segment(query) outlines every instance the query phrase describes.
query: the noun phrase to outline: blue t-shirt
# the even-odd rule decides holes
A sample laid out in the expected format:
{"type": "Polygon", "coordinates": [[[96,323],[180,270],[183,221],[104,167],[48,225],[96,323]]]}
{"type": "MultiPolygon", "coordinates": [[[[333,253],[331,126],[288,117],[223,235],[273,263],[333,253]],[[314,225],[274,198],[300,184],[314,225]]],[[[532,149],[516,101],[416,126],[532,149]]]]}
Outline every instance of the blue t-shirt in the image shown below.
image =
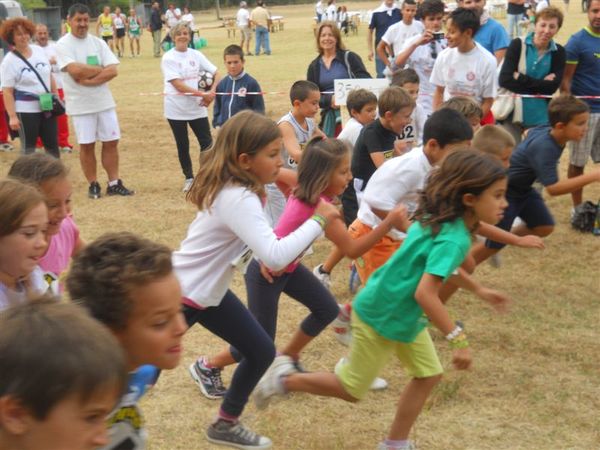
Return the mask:
{"type": "Polygon", "coordinates": [[[491,18],[489,18],[485,24],[481,26],[475,35],[474,40],[481,45],[487,50],[494,55],[496,51],[507,48],[510,41],[507,33],[503,26],[498,22],[491,18]]]}
{"type": "Polygon", "coordinates": [[[318,84],[321,90],[325,92],[334,91],[334,79],[344,79],[349,78],[348,70],[345,64],[336,59],[333,59],[329,68],[326,67],[321,57],[319,60],[320,69],[319,74],[319,82],[318,84]]]}
{"type": "Polygon", "coordinates": [[[520,197],[529,193],[535,180],[539,180],[545,187],[559,182],[558,165],[563,149],[550,134],[551,128],[547,126],[539,126],[531,129],[528,133],[527,138],[517,146],[510,159],[510,167],[508,171],[508,185],[507,196],[520,197]]]}
{"type": "Polygon", "coordinates": [[[381,39],[384,34],[391,25],[396,23],[403,19],[399,8],[394,8],[391,12],[385,11],[377,11],[373,12],[371,16],[371,20],[369,25],[369,29],[375,29],[375,45],[377,45],[381,39]]]}
{"type": "MultiPolygon", "coordinates": [[[[571,86],[571,91],[573,95],[587,95],[600,96],[600,35],[593,32],[588,26],[574,34],[570,38],[565,47],[567,64],[578,64],[573,76],[571,86]]],[[[600,113],[600,100],[596,99],[584,99],[589,105],[592,113],[600,113]]]]}

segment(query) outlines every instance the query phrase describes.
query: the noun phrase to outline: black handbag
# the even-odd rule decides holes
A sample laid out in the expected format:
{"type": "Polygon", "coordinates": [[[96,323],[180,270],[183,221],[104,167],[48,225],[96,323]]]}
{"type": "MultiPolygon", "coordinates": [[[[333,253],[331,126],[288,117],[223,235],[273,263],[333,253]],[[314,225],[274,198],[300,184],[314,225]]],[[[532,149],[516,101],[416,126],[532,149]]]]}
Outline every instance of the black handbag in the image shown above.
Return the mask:
{"type": "MultiPolygon", "coordinates": [[[[64,104],[56,94],[52,94],[52,108],[50,112],[52,116],[59,116],[65,114],[66,110],[64,104]]],[[[37,71],[21,53],[16,50],[13,50],[13,53],[23,61],[36,75],[47,93],[51,93],[40,75],[37,71]]]]}

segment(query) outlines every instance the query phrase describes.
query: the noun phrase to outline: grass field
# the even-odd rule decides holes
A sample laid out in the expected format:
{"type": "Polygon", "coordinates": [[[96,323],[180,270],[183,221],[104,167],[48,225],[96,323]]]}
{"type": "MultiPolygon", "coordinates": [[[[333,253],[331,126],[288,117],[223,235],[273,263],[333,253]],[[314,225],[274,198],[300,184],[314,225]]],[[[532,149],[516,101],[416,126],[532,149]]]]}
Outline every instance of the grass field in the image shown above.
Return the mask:
{"type": "MultiPolygon", "coordinates": [[[[483,264],[476,278],[511,295],[514,301],[511,313],[499,317],[472,296],[462,292],[451,301],[451,313],[467,324],[475,362],[471,371],[458,373],[449,366],[450,352],[436,331],[432,333],[448,373],[432,395],[412,434],[420,448],[436,450],[465,449],[600,449],[600,365],[598,361],[600,308],[600,239],[572,231],[568,223],[570,198],[547,198],[557,221],[557,231],[547,239],[545,252],[508,248],[502,255],[502,267],[495,269],[483,264]]],[[[163,117],[162,96],[146,95],[163,91],[159,60],[152,57],[150,35],[143,34],[143,58],[123,58],[117,78],[110,84],[117,101],[123,137],[120,144],[121,174],[127,185],[138,190],[134,198],[103,198],[95,202],[86,199],[87,186],[79,168],[78,153],[62,157],[72,169],[74,213],[84,238],[89,241],[106,231],[129,230],[177,248],[196,212],[190,204],[186,204],[180,191],[183,181],[170,128],[163,117]]],[[[394,413],[396,400],[407,380],[398,363],[393,360],[381,374],[390,382],[388,390],[370,394],[366,400],[353,406],[338,400],[297,395],[260,413],[250,404],[242,418],[251,428],[272,438],[276,449],[372,449],[384,437],[394,413]]],[[[180,368],[164,373],[156,387],[142,401],[152,450],[189,449],[212,449],[202,434],[218,409],[218,403],[203,398],[185,370],[198,354],[212,353],[222,348],[224,343],[197,325],[184,337],[185,351],[180,368]]],[[[268,92],[287,92],[292,81],[304,78],[307,66],[316,54],[312,28],[312,5],[273,8],[273,13],[285,16],[285,31],[271,34],[272,56],[248,57],[246,68],[268,92]]],[[[306,349],[303,362],[309,370],[330,370],[347,349],[340,346],[328,329],[306,349]]],[[[238,41],[228,37],[211,11],[195,15],[209,44],[203,53],[223,70],[221,53],[225,45],[238,41]]],[[[305,314],[304,309],[282,297],[277,342],[286,341],[305,314]]],[[[562,43],[588,21],[575,3],[557,40],[562,43]]],[[[341,303],[351,299],[346,287],[347,263],[340,264],[334,273],[334,293],[341,303]]],[[[287,95],[271,95],[266,98],[268,116],[275,120],[288,110],[287,95]]],[[[363,23],[357,36],[346,38],[347,47],[366,57],[366,27],[363,23]]],[[[310,268],[322,260],[330,247],[325,241],[316,244],[316,253],[306,259],[310,268]]],[[[1,174],[6,172],[17,153],[0,155],[1,174]]],[[[599,185],[585,190],[585,198],[597,200],[600,196],[599,185]]],[[[243,300],[246,292],[238,276],[233,288],[243,300]]],[[[376,2],[351,4],[350,10],[373,8],[376,2]]],[[[198,147],[192,144],[193,161],[197,161],[198,147]]],[[[561,172],[564,176],[568,159],[563,157],[561,172]]],[[[105,185],[105,174],[99,169],[101,185],[105,185]]],[[[226,370],[227,381],[232,371],[226,370]]]]}

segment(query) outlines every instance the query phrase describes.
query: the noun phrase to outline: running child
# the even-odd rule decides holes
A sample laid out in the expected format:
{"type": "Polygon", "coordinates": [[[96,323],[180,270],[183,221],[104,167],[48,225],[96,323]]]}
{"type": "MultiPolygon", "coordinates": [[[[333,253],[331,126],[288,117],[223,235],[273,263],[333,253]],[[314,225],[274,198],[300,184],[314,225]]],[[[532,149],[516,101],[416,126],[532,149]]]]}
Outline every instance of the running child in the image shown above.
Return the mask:
{"type": "Polygon", "coordinates": [[[96,27],[96,35],[105,41],[109,45],[110,49],[114,52],[114,38],[115,32],[113,20],[113,15],[111,14],[111,10],[110,6],[104,6],[103,13],[98,16],[96,27]]]}
{"type": "MultiPolygon", "coordinates": [[[[414,448],[409,439],[411,429],[431,391],[440,380],[443,370],[427,328],[428,320],[443,333],[453,352],[453,365],[460,370],[468,369],[471,364],[471,355],[466,334],[461,326],[454,323],[438,296],[441,286],[461,264],[470,247],[472,236],[480,221],[494,223],[501,218],[507,204],[504,197],[507,181],[504,169],[493,157],[474,151],[455,151],[446,158],[440,168],[432,172],[424,191],[420,194],[419,205],[414,215],[415,219],[402,246],[371,278],[355,299],[352,318],[354,335],[352,340],[348,362],[338,369],[338,373],[296,373],[284,365],[273,367],[260,382],[255,393],[257,407],[265,408],[272,397],[290,392],[304,392],[356,402],[365,396],[372,381],[381,370],[391,355],[395,354],[412,378],[400,396],[395,417],[387,437],[377,448],[381,450],[393,450],[414,448]]],[[[467,276],[465,285],[481,296],[507,301],[504,295],[492,290],[483,288],[467,276]]]]}
{"type": "Polygon", "coordinates": [[[245,62],[244,53],[241,47],[237,45],[228,45],[224,51],[224,62],[227,72],[227,76],[220,80],[216,88],[216,96],[214,100],[213,121],[213,127],[220,127],[231,117],[240,111],[247,109],[252,110],[261,114],[265,114],[265,106],[261,88],[259,84],[255,79],[245,72],[244,67],[245,62]]]}
{"type": "Polygon", "coordinates": [[[131,54],[132,58],[136,57],[140,57],[140,40],[143,30],[142,23],[141,19],[137,16],[135,8],[131,8],[129,12],[129,16],[127,19],[127,32],[129,39],[131,54]],[[134,50],[134,45],[135,47],[135,53],[134,50]]]}
{"type": "MultiPolygon", "coordinates": [[[[329,222],[340,216],[334,205],[320,200],[312,216],[293,232],[280,239],[274,233],[263,210],[266,184],[274,182],[283,163],[280,155],[282,142],[280,129],[268,118],[250,111],[242,111],[227,121],[218,135],[213,148],[201,154],[201,164],[188,198],[200,209],[179,249],[173,255],[174,270],[182,285],[184,313],[188,326],[198,323],[236,348],[243,356],[235,371],[216,418],[206,431],[207,440],[216,444],[248,449],[264,449],[272,447],[271,440],[244,427],[238,420],[252,391],[275,357],[275,348],[272,339],[229,288],[235,269],[244,272],[254,255],[275,272],[287,267],[321,234],[329,222]]],[[[208,366],[213,372],[215,383],[220,381],[220,370],[208,366]]]]}
{"type": "MultiPolygon", "coordinates": [[[[296,367],[300,367],[300,352],[334,320],[339,312],[336,300],[329,291],[301,262],[299,258],[282,270],[274,271],[255,258],[249,265],[245,275],[245,279],[248,296],[248,308],[270,337],[275,341],[279,298],[283,292],[308,308],[311,312],[304,320],[291,339],[281,350],[281,354],[290,357],[296,367]]],[[[341,194],[352,177],[350,171],[350,156],[348,147],[341,140],[316,137],[308,143],[298,168],[298,185],[290,197],[274,231],[276,236],[281,239],[293,232],[312,216],[319,201],[331,202],[333,198],[341,194]]],[[[409,225],[404,208],[400,207],[390,212],[377,228],[354,240],[347,230],[341,218],[329,222],[324,230],[326,237],[351,258],[359,257],[395,226],[403,229],[409,225]]],[[[213,374],[241,359],[241,354],[233,347],[211,357],[202,357],[190,367],[190,372],[205,395],[210,398],[217,398],[225,394],[225,389],[220,382],[216,387],[211,381],[211,368],[213,374]]],[[[281,357],[274,358],[277,364],[281,357]]]]}
{"type": "Polygon", "coordinates": [[[20,157],[14,162],[9,171],[8,176],[19,179],[35,186],[40,190],[44,197],[48,208],[48,224],[45,238],[48,245],[44,254],[38,262],[45,282],[45,291],[49,290],[56,295],[63,290],[58,281],[68,267],[72,258],[84,247],[85,242],[81,239],[79,229],[72,218],[71,207],[72,186],[68,176],[68,169],[60,160],[45,154],[31,154],[20,157]]]}
{"type": "Polygon", "coordinates": [[[501,126],[497,125],[483,125],[475,134],[471,143],[472,147],[477,150],[487,153],[498,158],[502,164],[507,170],[510,166],[510,158],[516,143],[514,137],[505,129],[501,126]]]}
{"type": "Polygon", "coordinates": [[[93,450],[107,444],[109,440],[106,419],[122,392],[126,381],[126,373],[124,355],[117,342],[106,327],[91,318],[80,308],[74,305],[60,302],[54,298],[45,298],[15,306],[0,313],[0,448],[15,450],[63,449],[67,450],[93,450]]]}
{"type": "Polygon", "coordinates": [[[420,83],[419,75],[414,69],[408,68],[398,71],[392,78],[391,85],[400,87],[407,91],[415,102],[415,107],[411,115],[410,123],[406,125],[400,136],[397,148],[401,148],[405,151],[408,151],[414,147],[422,145],[424,124],[427,119],[427,115],[423,107],[418,103],[420,83]]]}
{"type": "MultiPolygon", "coordinates": [[[[589,108],[586,103],[569,95],[563,95],[552,100],[548,108],[550,126],[541,126],[530,129],[525,140],[519,144],[510,159],[509,178],[507,196],[509,204],[503,219],[498,225],[501,229],[509,231],[518,236],[529,234],[545,237],[552,233],[554,228],[554,220],[542,197],[532,186],[536,179],[543,185],[547,193],[552,196],[565,195],[594,182],[600,182],[600,169],[587,174],[560,181],[557,168],[560,158],[567,142],[581,140],[587,131],[589,115],[589,108]],[[517,216],[524,222],[513,227],[513,222],[517,216]]],[[[504,247],[503,243],[488,240],[485,244],[476,244],[472,253],[477,264],[500,251],[504,247]]]]}
{"type": "Polygon", "coordinates": [[[131,449],[136,450],[145,448],[146,435],[143,418],[137,404],[146,391],[157,379],[159,369],[173,369],[178,365],[182,350],[181,341],[186,328],[181,311],[181,291],[178,281],[173,272],[170,250],[164,246],[127,232],[105,234],[88,245],[74,259],[66,283],[71,300],[87,309],[92,316],[112,331],[125,354],[129,378],[126,389],[116,407],[107,419],[110,430],[110,443],[102,449],[109,450],[131,449]]]}
{"type": "Polygon", "coordinates": [[[36,188],[13,179],[0,180],[0,202],[2,209],[0,216],[0,311],[17,304],[25,302],[27,298],[44,293],[44,282],[41,271],[37,265],[47,247],[45,238],[48,226],[48,211],[43,196],[36,188]]]}
{"type": "Polygon", "coordinates": [[[124,56],[124,42],[126,31],[127,21],[127,17],[121,12],[121,8],[117,6],[113,15],[113,24],[115,32],[116,46],[119,58],[124,56]]]}
{"type": "Polygon", "coordinates": [[[441,108],[447,108],[455,110],[462,114],[471,125],[473,129],[473,133],[475,133],[480,129],[483,116],[483,112],[480,105],[476,101],[469,97],[461,96],[455,96],[442,103],[441,108]]]}
{"type": "MultiPolygon", "coordinates": [[[[319,110],[320,91],[318,86],[310,81],[301,80],[295,82],[290,89],[290,100],[293,108],[277,122],[282,135],[283,143],[283,167],[296,171],[301,158],[302,152],[307,142],[316,135],[323,135],[313,119],[319,110]]],[[[267,199],[265,210],[271,226],[275,225],[282,213],[286,203],[286,196],[289,192],[284,193],[274,184],[266,185],[267,199]]]]}

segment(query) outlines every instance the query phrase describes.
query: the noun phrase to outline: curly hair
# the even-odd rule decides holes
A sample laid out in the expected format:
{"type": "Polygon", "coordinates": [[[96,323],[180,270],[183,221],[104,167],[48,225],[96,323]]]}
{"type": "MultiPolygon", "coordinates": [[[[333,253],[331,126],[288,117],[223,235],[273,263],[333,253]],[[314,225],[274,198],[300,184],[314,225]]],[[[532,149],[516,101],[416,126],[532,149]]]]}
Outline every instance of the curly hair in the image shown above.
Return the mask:
{"type": "Polygon", "coordinates": [[[6,41],[9,45],[14,45],[14,35],[16,31],[20,28],[26,32],[31,36],[35,36],[35,24],[31,21],[25,18],[18,17],[6,20],[0,25],[0,38],[6,41]]]}
{"type": "Polygon", "coordinates": [[[420,222],[423,227],[431,226],[433,234],[437,234],[442,223],[453,221],[464,216],[467,211],[467,207],[462,200],[465,194],[479,195],[498,180],[506,178],[506,172],[497,158],[469,148],[465,148],[454,151],[446,157],[440,167],[431,172],[424,190],[420,191],[418,207],[414,214],[414,219],[420,222]]]}
{"type": "Polygon", "coordinates": [[[171,250],[165,246],[128,232],[106,233],[84,248],[74,260],[66,282],[67,289],[72,300],[88,309],[92,316],[113,330],[125,330],[133,305],[131,291],[166,276],[172,272],[171,250]]]}

